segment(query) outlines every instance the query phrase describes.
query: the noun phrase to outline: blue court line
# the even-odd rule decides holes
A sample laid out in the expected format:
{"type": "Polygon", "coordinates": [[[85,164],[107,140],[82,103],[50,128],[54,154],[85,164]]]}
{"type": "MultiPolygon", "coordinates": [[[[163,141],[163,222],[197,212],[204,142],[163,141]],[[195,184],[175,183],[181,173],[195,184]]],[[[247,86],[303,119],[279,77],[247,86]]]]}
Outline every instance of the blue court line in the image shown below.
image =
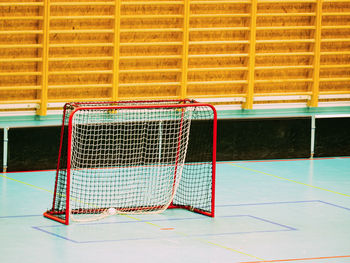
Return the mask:
{"type": "Polygon", "coordinates": [[[256,203],[238,204],[234,204],[220,205],[216,205],[216,207],[224,207],[241,206],[248,206],[265,205],[269,205],[286,204],[304,203],[313,202],[322,202],[324,201],[316,200],[305,200],[301,201],[288,201],[274,202],[256,203]]]}
{"type": "Polygon", "coordinates": [[[322,203],[332,206],[343,209],[350,211],[350,208],[349,208],[342,206],[338,205],[323,201],[319,200],[317,200],[321,203],[322,203]]]}
{"type": "MultiPolygon", "coordinates": [[[[268,205],[289,204],[304,203],[308,203],[317,202],[332,206],[346,210],[350,211],[350,208],[338,205],[320,200],[306,200],[302,201],[289,201],[273,202],[257,203],[237,204],[230,204],[216,205],[217,209],[219,207],[230,207],[249,206],[268,205]]],[[[36,217],[44,216],[41,214],[37,214],[35,215],[20,215],[4,216],[0,216],[0,219],[15,218],[36,217]]],[[[196,218],[171,218],[167,219],[164,219],[168,221],[175,220],[185,220],[198,219],[196,218]]],[[[85,223],[88,224],[113,224],[116,222],[101,222],[99,223],[85,223]]],[[[134,221],[121,221],[117,223],[130,222],[136,222],[134,221]]],[[[162,219],[155,219],[151,221],[162,221],[162,219]]],[[[149,222],[145,220],[144,220],[140,220],[137,222],[149,222]]],[[[52,227],[57,226],[61,226],[59,225],[52,225],[52,227]]]]}
{"type": "Polygon", "coordinates": [[[217,207],[232,207],[247,206],[251,206],[268,205],[272,205],[284,204],[288,204],[307,203],[311,203],[316,202],[321,203],[339,208],[350,211],[350,208],[343,206],[338,205],[320,200],[307,200],[303,201],[287,201],[275,202],[257,203],[238,204],[217,205],[215,206],[217,207]]]}
{"type": "Polygon", "coordinates": [[[286,228],[292,231],[292,230],[296,230],[298,229],[285,225],[281,224],[265,219],[259,217],[251,216],[252,217],[258,219],[262,221],[266,221],[265,222],[273,224],[279,226],[286,228]]]}
{"type": "Polygon", "coordinates": [[[43,229],[40,227],[32,226],[32,228],[45,233],[52,235],[61,239],[75,243],[80,243],[75,241],[75,240],[67,238],[61,235],[56,234],[43,229]]]}
{"type": "MultiPolygon", "coordinates": [[[[184,236],[184,235],[177,234],[177,231],[174,231],[174,235],[168,236],[166,238],[191,238],[202,237],[232,235],[249,234],[258,233],[292,231],[296,231],[297,229],[271,221],[258,217],[250,215],[234,215],[230,216],[222,216],[216,218],[248,217],[270,224],[283,228],[278,230],[268,230],[270,229],[265,230],[249,231],[225,233],[202,234],[188,235],[184,236]]],[[[69,239],[65,237],[44,229],[45,228],[54,228],[61,227],[65,228],[68,226],[59,225],[37,226],[32,226],[32,228],[54,236],[54,237],[63,238],[64,240],[71,241],[75,243],[91,243],[114,242],[142,240],[160,239],[158,237],[151,237],[119,239],[103,240],[94,240],[80,241],[69,239]]],[[[107,224],[112,224],[116,225],[122,223],[137,223],[158,221],[166,221],[164,222],[170,221],[167,219],[159,219],[155,220],[142,221],[144,220],[137,221],[133,221],[111,222],[107,224]]],[[[203,217],[204,218],[183,218],[171,219],[172,221],[185,220],[209,220],[203,217]]],[[[103,225],[107,223],[91,223],[89,224],[79,224],[75,225],[76,227],[90,225],[103,225]]]]}
{"type": "MultiPolygon", "coordinates": [[[[199,220],[209,220],[206,218],[203,217],[199,218],[177,218],[146,220],[137,220],[139,221],[132,220],[128,221],[108,222],[88,223],[76,224],[80,226],[93,225],[98,225],[119,224],[138,223],[155,222],[159,222],[178,221],[199,220]]],[[[281,224],[265,219],[251,215],[246,215],[242,214],[244,215],[231,215],[219,216],[215,218],[224,218],[245,217],[250,217],[254,219],[262,221],[291,230],[296,230],[295,228],[291,227],[281,224]]],[[[39,226],[37,227],[53,228],[58,227],[62,227],[61,223],[60,225],[55,225],[39,226]]]]}

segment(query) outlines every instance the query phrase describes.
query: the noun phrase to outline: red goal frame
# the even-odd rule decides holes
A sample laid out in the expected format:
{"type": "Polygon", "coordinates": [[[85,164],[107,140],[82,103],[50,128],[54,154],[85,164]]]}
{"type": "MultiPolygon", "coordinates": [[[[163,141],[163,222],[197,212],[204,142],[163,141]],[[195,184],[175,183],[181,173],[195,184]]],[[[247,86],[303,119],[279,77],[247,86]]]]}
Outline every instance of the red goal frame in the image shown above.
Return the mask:
{"type": "Polygon", "coordinates": [[[152,100],[124,101],[112,102],[108,101],[104,102],[92,102],[70,103],[66,103],[64,106],[64,111],[60,137],[60,143],[57,166],[53,200],[52,205],[52,210],[46,211],[43,216],[66,225],[68,225],[70,220],[70,197],[71,175],[71,162],[72,130],[72,126],[74,114],[82,110],[107,110],[136,109],[179,108],[183,108],[196,106],[201,107],[209,107],[213,112],[212,148],[211,173],[212,178],[211,203],[211,210],[210,212],[184,205],[178,205],[171,203],[167,209],[171,209],[180,208],[184,209],[211,217],[215,217],[215,190],[216,168],[217,126],[217,113],[215,107],[209,104],[196,102],[197,101],[185,99],[186,100],[152,100]],[[68,129],[68,138],[67,161],[67,169],[65,211],[61,211],[53,212],[57,196],[57,189],[62,151],[62,143],[64,139],[65,117],[67,105],[72,105],[76,108],[69,114],[68,129]],[[61,215],[65,213],[65,220],[57,216],[61,215]],[[124,105],[131,103],[140,103],[140,105],[124,105]],[[112,103],[118,104],[116,106],[105,106],[112,103]]]}

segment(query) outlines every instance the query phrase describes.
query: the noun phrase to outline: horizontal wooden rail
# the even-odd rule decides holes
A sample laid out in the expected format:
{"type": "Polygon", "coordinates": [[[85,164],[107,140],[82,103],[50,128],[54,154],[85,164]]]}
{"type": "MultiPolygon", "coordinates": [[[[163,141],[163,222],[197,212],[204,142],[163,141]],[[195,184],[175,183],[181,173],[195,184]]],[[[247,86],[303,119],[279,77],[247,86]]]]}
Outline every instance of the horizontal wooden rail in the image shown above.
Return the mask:
{"type": "Polygon", "coordinates": [[[84,16],[78,15],[76,16],[52,16],[48,19],[53,20],[87,20],[94,19],[98,20],[109,19],[114,19],[114,16],[110,15],[86,15],[84,16]]]}
{"type": "Polygon", "coordinates": [[[278,70],[295,69],[312,69],[313,67],[313,65],[291,65],[285,66],[281,65],[278,65],[274,66],[257,66],[256,65],[255,70],[278,70]]]}
{"type": "Polygon", "coordinates": [[[249,18],[251,15],[247,13],[243,13],[229,14],[214,14],[208,13],[210,14],[190,14],[189,17],[192,18],[205,18],[210,17],[229,18],[249,18]]]}
{"type": "Polygon", "coordinates": [[[256,56],[259,57],[263,57],[264,55],[264,57],[268,56],[266,57],[273,56],[289,56],[287,57],[292,56],[314,56],[314,53],[312,52],[302,52],[280,53],[258,53],[257,51],[256,56]]]}
{"type": "MultiPolygon", "coordinates": [[[[318,1],[316,0],[283,0],[284,3],[315,3],[318,1]]],[[[258,3],[281,3],[281,0],[258,0],[258,3]]]]}
{"type": "Polygon", "coordinates": [[[220,67],[204,68],[189,68],[188,71],[191,72],[198,72],[215,71],[237,71],[248,70],[248,67],[240,67],[236,66],[238,67],[220,67]]]}
{"type": "Polygon", "coordinates": [[[257,25],[256,30],[313,30],[317,28],[314,26],[258,26],[257,25]]]}
{"type": "Polygon", "coordinates": [[[144,19],[150,18],[154,19],[163,18],[183,18],[183,15],[179,14],[144,14],[126,15],[124,14],[119,17],[122,19],[139,19],[146,18],[144,19]]]}
{"type": "Polygon", "coordinates": [[[124,70],[120,69],[119,72],[122,73],[149,73],[166,72],[181,72],[181,69],[177,68],[172,68],[166,69],[162,68],[164,69],[132,69],[124,70]]]}
{"type": "Polygon", "coordinates": [[[350,12],[323,12],[323,17],[326,16],[350,16],[350,12]]]}
{"type": "MultiPolygon", "coordinates": [[[[245,94],[235,93],[227,93],[223,94],[197,94],[196,93],[195,98],[208,99],[206,102],[225,102],[240,101],[244,100],[246,98],[245,94]],[[240,99],[242,100],[237,100],[237,98],[240,99]]],[[[202,101],[203,100],[199,101],[202,102],[202,101]]]]}
{"type": "Polygon", "coordinates": [[[272,95],[261,96],[261,94],[255,94],[254,98],[252,99],[255,101],[272,101],[291,100],[308,100],[310,99],[310,95],[288,95],[284,93],[280,93],[279,95],[274,94],[272,95]]]}
{"type": "Polygon", "coordinates": [[[225,81],[188,81],[188,85],[211,85],[228,84],[248,84],[248,81],[246,80],[229,80],[225,81]]]}
{"type": "Polygon", "coordinates": [[[115,31],[112,29],[68,29],[64,30],[50,30],[49,33],[52,34],[74,34],[78,33],[80,34],[84,33],[85,34],[90,34],[107,33],[112,33],[115,31]]]}
{"type": "Polygon", "coordinates": [[[251,2],[252,1],[244,0],[221,0],[213,1],[209,0],[199,1],[194,0],[189,2],[192,4],[210,4],[245,4],[250,4],[251,2]]]}
{"type": "Polygon", "coordinates": [[[331,26],[323,26],[320,28],[325,29],[350,29],[350,25],[335,25],[331,26]]]}
{"type": "Polygon", "coordinates": [[[281,43],[279,44],[288,43],[313,43],[316,41],[313,39],[274,39],[262,40],[260,39],[255,41],[257,42],[255,43],[260,44],[268,44],[281,43]]]}
{"type": "Polygon", "coordinates": [[[350,95],[349,91],[347,90],[343,90],[345,91],[320,91],[319,94],[322,95],[350,95]]]}
{"type": "Polygon", "coordinates": [[[183,3],[183,1],[123,1],[122,0],[121,5],[182,5],[183,3]]]}
{"type": "Polygon", "coordinates": [[[7,49],[12,48],[10,49],[16,48],[14,49],[23,48],[41,48],[44,46],[41,44],[0,44],[0,48],[5,48],[7,49]]]}
{"type": "Polygon", "coordinates": [[[328,55],[350,55],[350,51],[323,51],[322,50],[321,55],[327,56],[328,55]]]}
{"type": "Polygon", "coordinates": [[[81,102],[94,101],[108,101],[112,98],[108,97],[89,97],[91,98],[82,97],[70,98],[66,97],[68,98],[54,99],[48,99],[48,103],[52,103],[65,102],[63,103],[71,102],[75,102],[77,101],[81,102]]]}
{"type": "Polygon", "coordinates": [[[291,96],[295,96],[312,95],[312,92],[304,91],[306,92],[263,92],[255,93],[254,95],[255,97],[266,96],[284,96],[282,95],[291,96]]]}
{"type": "Polygon", "coordinates": [[[320,68],[350,68],[350,64],[332,64],[334,65],[328,64],[322,64],[321,63],[320,68]]]}
{"type": "Polygon", "coordinates": [[[256,78],[255,83],[288,83],[309,82],[313,82],[313,79],[311,78],[299,78],[297,79],[257,79],[256,78]]]}
{"type": "Polygon", "coordinates": [[[0,100],[0,104],[22,104],[20,103],[25,104],[33,104],[37,105],[40,101],[39,99],[33,99],[31,100],[25,99],[21,100],[12,101],[8,100],[0,100]]]}
{"type": "Polygon", "coordinates": [[[107,1],[103,2],[50,2],[50,5],[53,6],[114,6],[115,4],[115,2],[113,1],[107,1]]]}
{"type": "Polygon", "coordinates": [[[98,61],[113,60],[113,57],[111,56],[102,57],[104,56],[100,57],[52,57],[47,59],[52,62],[75,61],[98,61]]]}
{"type": "Polygon", "coordinates": [[[135,56],[120,56],[120,59],[147,59],[145,60],[154,59],[173,59],[175,58],[178,59],[183,57],[180,55],[159,55],[153,56],[149,55],[143,56],[137,55],[133,55],[135,56]]]}
{"type": "Polygon", "coordinates": [[[55,71],[47,72],[51,75],[78,75],[95,74],[111,74],[114,72],[111,70],[78,70],[76,71],[55,71]]]}
{"type": "Polygon", "coordinates": [[[182,84],[179,82],[150,82],[148,83],[119,83],[119,87],[138,87],[155,86],[178,86],[182,84]]]}
{"type": "Polygon", "coordinates": [[[323,82],[346,82],[350,81],[350,77],[334,77],[332,78],[320,78],[320,81],[323,82]]]}
{"type": "Polygon", "coordinates": [[[50,43],[49,46],[52,47],[56,48],[61,47],[72,47],[76,48],[81,47],[112,47],[114,46],[113,43],[109,43],[105,42],[107,43],[50,43]]]}
{"type": "Polygon", "coordinates": [[[42,58],[0,58],[0,62],[6,62],[10,63],[21,62],[41,62],[42,60],[42,58]]]}
{"type": "Polygon", "coordinates": [[[324,38],[320,40],[322,42],[320,43],[331,42],[350,42],[350,38],[324,38]]]}
{"type": "Polygon", "coordinates": [[[181,28],[129,28],[127,29],[120,29],[120,32],[123,33],[131,33],[148,32],[183,32],[183,29],[181,28]]]}
{"type": "Polygon", "coordinates": [[[249,42],[249,40],[214,40],[212,41],[189,41],[189,44],[194,45],[206,45],[229,44],[248,44],[249,42]]]}
{"type": "Polygon", "coordinates": [[[49,83],[48,88],[51,89],[64,89],[81,88],[85,89],[94,88],[111,88],[112,86],[112,84],[109,84],[99,83],[97,84],[70,84],[54,85],[50,85],[49,83]]]}
{"type": "Polygon", "coordinates": [[[190,58],[220,58],[237,57],[248,57],[249,55],[250,54],[238,53],[236,54],[192,54],[187,56],[190,58]]]}
{"type": "Polygon", "coordinates": [[[42,16],[2,16],[1,15],[0,20],[42,20],[45,18],[42,16]]]}
{"type": "Polygon", "coordinates": [[[14,72],[0,72],[0,76],[39,76],[43,74],[40,72],[25,72],[18,71],[14,72]]]}
{"type": "Polygon", "coordinates": [[[44,3],[42,2],[1,2],[0,5],[0,7],[4,6],[8,7],[21,6],[44,6],[44,3]]]}
{"type": "Polygon", "coordinates": [[[120,46],[169,46],[178,45],[182,45],[182,42],[122,42],[121,41],[120,46]]]}
{"type": "Polygon", "coordinates": [[[11,34],[15,35],[22,34],[43,34],[43,31],[41,30],[5,30],[7,31],[4,30],[0,31],[1,36],[3,34],[11,34]]]}
{"type": "Polygon", "coordinates": [[[312,17],[316,16],[316,13],[311,13],[295,12],[291,13],[293,12],[289,13],[257,13],[257,17],[300,17],[298,16],[307,17],[312,17]]]}
{"type": "Polygon", "coordinates": [[[42,87],[38,85],[36,86],[0,86],[0,90],[40,90],[41,88],[42,87]]]}
{"type": "Polygon", "coordinates": [[[247,31],[251,28],[247,27],[212,27],[208,28],[190,28],[189,31],[192,32],[210,31],[214,32],[219,31],[247,31]]]}

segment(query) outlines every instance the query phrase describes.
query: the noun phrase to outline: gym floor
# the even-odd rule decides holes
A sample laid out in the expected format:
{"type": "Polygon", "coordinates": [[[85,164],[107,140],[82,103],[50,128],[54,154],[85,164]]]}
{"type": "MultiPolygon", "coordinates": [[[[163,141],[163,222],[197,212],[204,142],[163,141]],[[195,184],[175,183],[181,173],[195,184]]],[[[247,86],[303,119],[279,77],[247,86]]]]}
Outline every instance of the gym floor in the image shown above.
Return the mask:
{"type": "Polygon", "coordinates": [[[51,206],[55,171],[25,172],[0,174],[0,263],[75,262],[170,262],[228,262],[232,263],[279,262],[350,263],[350,158],[346,157],[333,158],[228,162],[217,163],[216,204],[216,218],[210,218],[183,210],[168,210],[158,215],[117,215],[99,221],[88,223],[76,223],[66,226],[43,217],[42,213],[51,206]]]}

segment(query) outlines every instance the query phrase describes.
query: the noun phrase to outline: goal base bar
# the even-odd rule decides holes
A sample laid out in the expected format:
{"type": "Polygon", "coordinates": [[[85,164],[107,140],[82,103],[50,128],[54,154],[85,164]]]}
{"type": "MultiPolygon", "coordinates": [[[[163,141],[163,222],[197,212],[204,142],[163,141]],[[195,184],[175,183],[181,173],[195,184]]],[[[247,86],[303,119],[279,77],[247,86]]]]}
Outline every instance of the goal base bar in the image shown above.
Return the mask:
{"type": "Polygon", "coordinates": [[[168,209],[182,209],[186,210],[200,214],[211,217],[215,217],[215,214],[213,209],[212,212],[208,212],[200,209],[191,207],[192,206],[176,205],[172,205],[167,208],[168,209]]]}
{"type": "MultiPolygon", "coordinates": [[[[186,210],[200,214],[211,217],[215,217],[214,211],[210,212],[205,211],[200,209],[191,207],[192,206],[175,205],[171,205],[166,209],[182,209],[186,210]]],[[[61,215],[65,215],[67,211],[63,211],[57,212],[48,211],[43,214],[44,218],[45,217],[63,224],[68,225],[69,223],[68,218],[68,216],[66,220],[59,217],[61,215]]],[[[77,211],[72,211],[72,214],[88,214],[92,213],[88,210],[81,210],[77,211]]],[[[123,215],[122,211],[124,210],[122,209],[118,209],[117,207],[117,210],[121,212],[119,215],[123,215]]],[[[101,212],[106,210],[108,208],[103,208],[105,209],[97,209],[101,212]]],[[[140,211],[140,208],[135,208],[135,211],[140,211]]],[[[130,211],[130,208],[128,208],[128,211],[130,211]]],[[[148,209],[150,208],[146,208],[144,209],[148,209]]]]}
{"type": "Polygon", "coordinates": [[[62,219],[56,216],[56,214],[58,215],[58,213],[55,213],[55,214],[48,212],[46,212],[42,215],[47,218],[63,224],[68,225],[69,225],[69,221],[67,220],[62,219]]]}

